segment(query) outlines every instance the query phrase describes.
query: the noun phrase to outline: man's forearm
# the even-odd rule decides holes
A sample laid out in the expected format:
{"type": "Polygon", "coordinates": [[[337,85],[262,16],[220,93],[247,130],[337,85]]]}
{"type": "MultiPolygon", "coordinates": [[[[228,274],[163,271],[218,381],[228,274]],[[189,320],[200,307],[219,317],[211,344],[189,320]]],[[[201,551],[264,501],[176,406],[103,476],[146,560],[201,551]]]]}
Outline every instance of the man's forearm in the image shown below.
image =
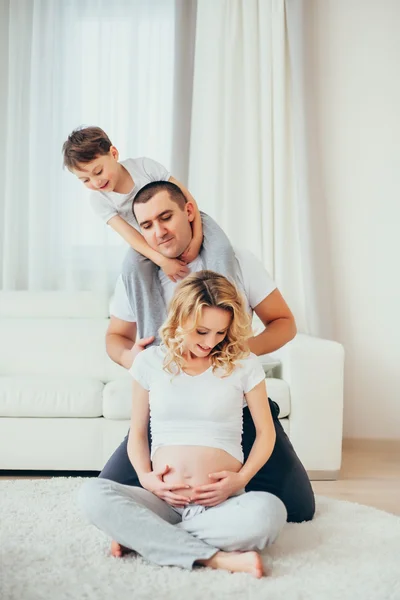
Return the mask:
{"type": "Polygon", "coordinates": [[[132,366],[132,355],[131,351],[134,344],[131,339],[122,336],[117,334],[108,334],[106,337],[106,349],[109,356],[113,361],[125,368],[128,369],[132,366]]]}
{"type": "Polygon", "coordinates": [[[270,322],[263,332],[249,340],[250,351],[257,355],[261,355],[276,351],[295,337],[297,331],[294,319],[285,318],[281,318],[270,322]]]}

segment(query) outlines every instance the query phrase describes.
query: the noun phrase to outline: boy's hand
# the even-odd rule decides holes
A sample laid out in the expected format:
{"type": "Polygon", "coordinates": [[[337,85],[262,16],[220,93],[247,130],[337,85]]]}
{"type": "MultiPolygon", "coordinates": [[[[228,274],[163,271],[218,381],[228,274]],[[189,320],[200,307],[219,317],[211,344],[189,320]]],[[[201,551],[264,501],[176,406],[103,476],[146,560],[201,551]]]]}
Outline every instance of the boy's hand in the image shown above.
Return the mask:
{"type": "Polygon", "coordinates": [[[196,487],[193,491],[191,498],[192,502],[200,505],[209,507],[218,505],[237,492],[241,489],[244,488],[247,482],[244,481],[243,476],[239,473],[227,471],[223,471],[217,473],[209,474],[209,478],[214,482],[212,483],[196,487]]]}
{"type": "Polygon", "coordinates": [[[171,281],[176,282],[181,279],[182,279],[188,275],[190,271],[186,264],[184,260],[173,258],[162,257],[159,263],[160,268],[161,268],[171,281]]]}
{"type": "Polygon", "coordinates": [[[147,490],[151,492],[172,506],[183,507],[190,503],[190,499],[188,498],[174,493],[175,490],[182,489],[187,489],[191,487],[183,483],[178,483],[172,484],[168,483],[164,483],[163,478],[170,470],[170,468],[167,464],[164,469],[157,472],[153,471],[141,475],[140,480],[141,485],[147,490]]]}
{"type": "Polygon", "coordinates": [[[189,245],[185,251],[180,257],[181,260],[185,261],[185,263],[191,263],[199,254],[200,248],[198,243],[192,237],[192,239],[189,245]]]}

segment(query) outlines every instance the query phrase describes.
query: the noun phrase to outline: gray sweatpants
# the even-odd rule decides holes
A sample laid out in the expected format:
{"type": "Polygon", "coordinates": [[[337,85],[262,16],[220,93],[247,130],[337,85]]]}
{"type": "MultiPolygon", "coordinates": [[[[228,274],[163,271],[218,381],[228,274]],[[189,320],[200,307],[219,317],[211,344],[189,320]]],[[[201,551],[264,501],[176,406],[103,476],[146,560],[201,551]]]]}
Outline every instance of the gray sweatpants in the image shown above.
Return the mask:
{"type": "Polygon", "coordinates": [[[197,559],[209,559],[219,550],[230,551],[261,550],[275,541],[286,521],[287,515],[285,507],[281,500],[268,492],[249,492],[234,496],[215,507],[205,509],[197,505],[190,505],[185,509],[174,508],[167,503],[145,489],[124,485],[101,478],[93,478],[85,482],[79,491],[78,502],[81,509],[89,521],[120,544],[137,552],[146,559],[159,565],[179,566],[190,570],[197,559]]]}

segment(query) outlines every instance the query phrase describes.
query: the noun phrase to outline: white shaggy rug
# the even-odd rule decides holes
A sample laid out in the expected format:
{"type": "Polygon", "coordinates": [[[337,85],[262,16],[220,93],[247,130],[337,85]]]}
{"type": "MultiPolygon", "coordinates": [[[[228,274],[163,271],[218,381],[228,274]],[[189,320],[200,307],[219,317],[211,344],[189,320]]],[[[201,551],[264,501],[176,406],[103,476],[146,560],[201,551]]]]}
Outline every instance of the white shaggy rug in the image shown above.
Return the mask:
{"type": "Polygon", "coordinates": [[[400,600],[400,517],[357,504],[317,497],[317,514],[311,523],[287,524],[277,543],[263,554],[272,573],[259,581],[246,574],[236,574],[199,568],[191,572],[175,568],[154,566],[133,555],[118,559],[109,556],[109,539],[82,519],[75,504],[75,494],[83,480],[78,478],[56,478],[48,480],[0,480],[0,600],[79,600],[83,599],[104,600],[171,600],[251,599],[283,600],[400,600]]]}

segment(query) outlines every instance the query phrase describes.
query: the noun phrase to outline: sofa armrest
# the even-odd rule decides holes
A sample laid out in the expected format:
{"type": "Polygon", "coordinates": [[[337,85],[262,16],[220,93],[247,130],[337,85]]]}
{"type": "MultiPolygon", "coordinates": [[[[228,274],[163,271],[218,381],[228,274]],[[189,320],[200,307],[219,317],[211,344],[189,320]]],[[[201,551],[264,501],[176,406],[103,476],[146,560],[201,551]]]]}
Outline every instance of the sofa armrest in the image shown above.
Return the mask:
{"type": "Polygon", "coordinates": [[[281,360],[280,375],[289,384],[291,404],[289,420],[289,433],[290,439],[300,459],[308,471],[319,471],[322,477],[336,476],[341,467],[343,418],[344,348],[339,343],[299,333],[291,342],[273,355],[281,360]]]}

